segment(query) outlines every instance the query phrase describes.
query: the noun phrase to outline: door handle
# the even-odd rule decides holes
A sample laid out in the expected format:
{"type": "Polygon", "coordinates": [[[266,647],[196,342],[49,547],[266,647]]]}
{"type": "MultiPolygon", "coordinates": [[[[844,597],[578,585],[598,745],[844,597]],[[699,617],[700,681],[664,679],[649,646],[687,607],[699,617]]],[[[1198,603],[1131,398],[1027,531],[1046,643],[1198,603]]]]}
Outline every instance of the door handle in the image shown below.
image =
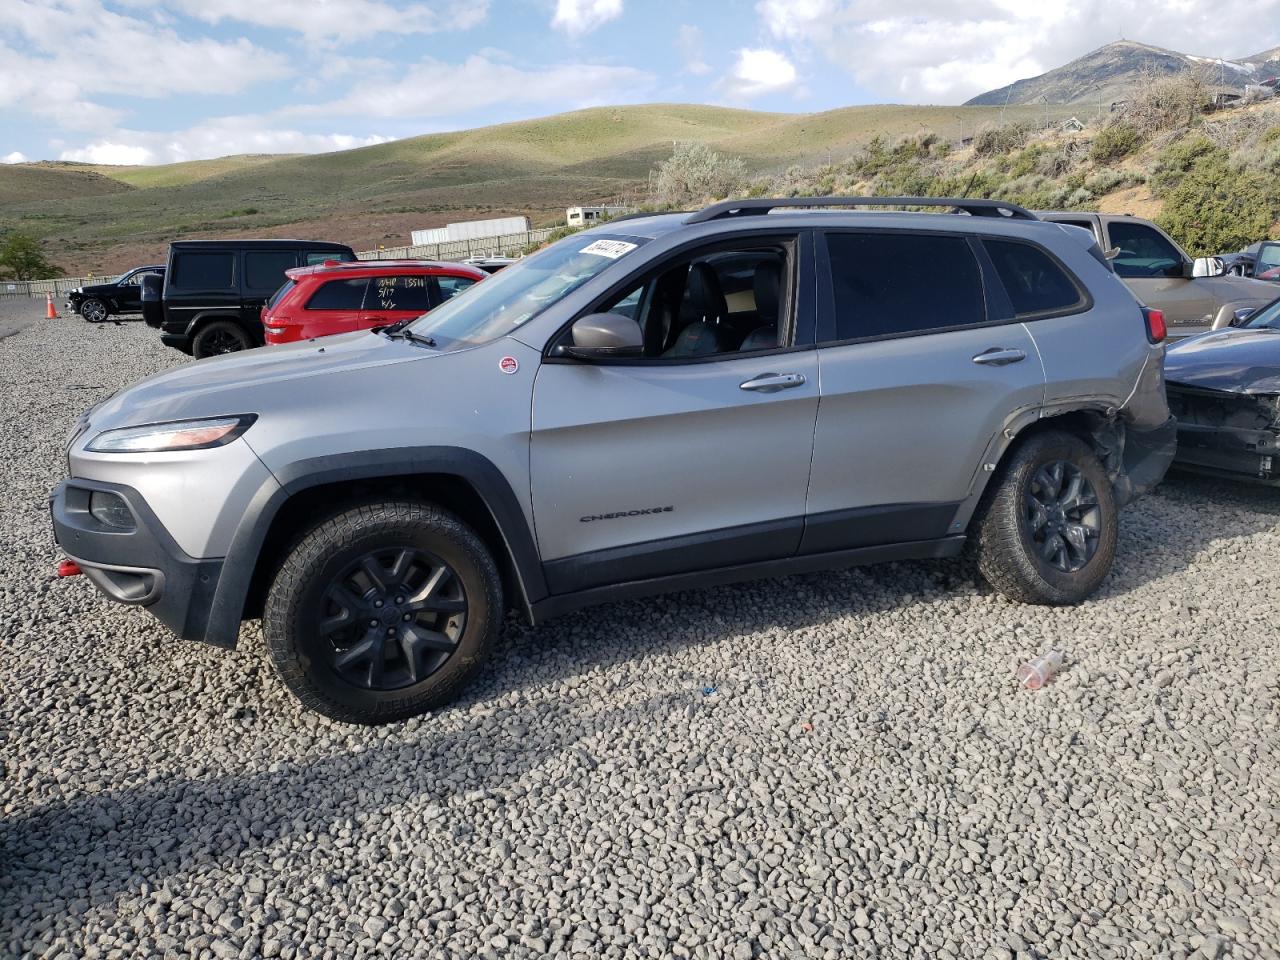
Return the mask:
{"type": "Polygon", "coordinates": [[[806,381],[804,375],[796,373],[779,374],[771,373],[765,373],[744,382],[740,384],[740,389],[752,391],[770,393],[803,385],[806,381]]]}
{"type": "Polygon", "coordinates": [[[972,357],[972,361],[979,364],[1001,366],[1019,362],[1026,358],[1025,352],[1019,349],[993,347],[972,357]]]}

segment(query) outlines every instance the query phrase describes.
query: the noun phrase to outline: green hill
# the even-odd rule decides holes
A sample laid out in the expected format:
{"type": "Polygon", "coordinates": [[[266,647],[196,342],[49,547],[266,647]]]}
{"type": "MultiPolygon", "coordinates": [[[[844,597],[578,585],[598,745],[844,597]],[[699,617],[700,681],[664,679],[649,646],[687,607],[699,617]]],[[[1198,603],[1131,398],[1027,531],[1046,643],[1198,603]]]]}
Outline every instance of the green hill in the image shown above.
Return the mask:
{"type": "MultiPolygon", "coordinates": [[[[892,140],[930,130],[947,140],[959,140],[1002,115],[992,107],[863,106],[812,114],[777,114],[699,105],[655,104],[599,108],[457,132],[427,135],[359,149],[317,155],[243,156],[150,167],[43,163],[0,167],[0,229],[18,227],[45,239],[51,259],[69,272],[106,273],[161,256],[169,240],[195,236],[241,235],[314,237],[346,241],[358,249],[406,243],[408,231],[471,216],[526,214],[537,223],[560,222],[564,207],[623,195],[642,196],[649,170],[670,153],[673,140],[698,140],[743,159],[753,174],[843,157],[878,136],[892,140]]],[[[1025,107],[1006,110],[1005,120],[1044,116],[1044,108],[1025,107]]]]}

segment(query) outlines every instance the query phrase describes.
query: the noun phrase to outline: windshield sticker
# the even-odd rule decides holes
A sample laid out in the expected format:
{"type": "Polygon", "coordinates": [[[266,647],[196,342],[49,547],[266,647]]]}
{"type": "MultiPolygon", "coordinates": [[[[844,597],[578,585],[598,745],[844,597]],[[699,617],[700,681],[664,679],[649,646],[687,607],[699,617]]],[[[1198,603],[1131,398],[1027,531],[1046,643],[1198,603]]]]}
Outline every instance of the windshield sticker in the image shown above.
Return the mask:
{"type": "Polygon", "coordinates": [[[626,241],[601,239],[594,242],[578,252],[582,254],[590,254],[605,257],[609,259],[617,259],[635,249],[637,245],[626,241]]]}

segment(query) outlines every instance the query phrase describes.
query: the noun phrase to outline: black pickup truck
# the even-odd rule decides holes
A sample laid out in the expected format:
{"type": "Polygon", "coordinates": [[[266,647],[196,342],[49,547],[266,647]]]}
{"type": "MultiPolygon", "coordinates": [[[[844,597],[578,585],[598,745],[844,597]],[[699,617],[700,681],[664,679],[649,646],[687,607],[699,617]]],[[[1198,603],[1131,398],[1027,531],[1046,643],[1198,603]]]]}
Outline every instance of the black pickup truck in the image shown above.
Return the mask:
{"type": "Polygon", "coordinates": [[[348,246],[330,241],[283,240],[227,240],[179,241],[171,244],[159,310],[149,309],[143,314],[150,325],[159,326],[163,343],[199,358],[249,349],[264,343],[260,312],[267,300],[286,281],[285,270],[332,261],[355,261],[357,256],[348,246]]]}

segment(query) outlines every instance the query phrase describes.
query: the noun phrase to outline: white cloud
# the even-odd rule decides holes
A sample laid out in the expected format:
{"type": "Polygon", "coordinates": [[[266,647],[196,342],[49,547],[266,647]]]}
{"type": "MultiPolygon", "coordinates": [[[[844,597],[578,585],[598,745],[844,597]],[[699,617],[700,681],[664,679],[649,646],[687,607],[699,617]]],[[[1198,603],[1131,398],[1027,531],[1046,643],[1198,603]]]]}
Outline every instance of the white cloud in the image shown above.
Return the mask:
{"type": "Polygon", "coordinates": [[[235,94],[249,89],[259,83],[284,77],[292,70],[285,56],[259,47],[242,38],[225,41],[182,36],[166,25],[116,13],[97,0],[0,0],[0,109],[17,108],[67,130],[108,134],[126,117],[123,108],[101,104],[100,96],[158,98],[175,94],[235,94]]]}
{"type": "Polygon", "coordinates": [[[0,158],[0,163],[9,164],[16,164],[28,162],[28,158],[19,151],[13,151],[0,158]]]}
{"type": "Polygon", "coordinates": [[[117,130],[110,136],[61,152],[59,159],[104,164],[142,165],[177,162],[239,154],[284,153],[313,153],[356,148],[386,142],[391,138],[379,135],[357,136],[336,133],[318,134],[280,127],[272,117],[263,114],[217,118],[180,131],[162,132],[117,130]]]}
{"type": "Polygon", "coordinates": [[[356,115],[366,117],[405,119],[463,116],[469,111],[495,105],[528,104],[549,104],[563,108],[636,101],[651,89],[654,79],[650,74],[628,67],[575,63],[567,63],[545,68],[527,69],[475,55],[457,65],[430,58],[361,86],[346,96],[330,103],[291,107],[280,112],[284,116],[313,116],[356,115]]]}
{"type": "Polygon", "coordinates": [[[314,40],[341,41],[367,38],[381,33],[418,34],[468,30],[484,22],[488,13],[488,0],[443,0],[400,4],[378,0],[310,0],[303,4],[284,3],[277,0],[191,0],[168,0],[168,5],[202,21],[215,24],[228,20],[296,32],[314,40]]]}
{"type": "Polygon", "coordinates": [[[686,24],[680,27],[677,36],[676,45],[683,59],[685,72],[696,75],[705,75],[711,71],[711,67],[705,62],[703,41],[701,31],[698,27],[686,24]]]}
{"type": "Polygon", "coordinates": [[[776,50],[765,48],[744,48],[737,51],[737,59],[730,71],[721,81],[721,87],[730,100],[748,100],[764,95],[782,92],[795,88],[798,78],[796,68],[787,57],[776,50]]]}
{"type": "Polygon", "coordinates": [[[979,0],[961,5],[951,0],[919,0],[907,6],[896,0],[758,0],[757,9],[766,33],[803,59],[815,53],[848,72],[858,84],[885,100],[903,102],[956,102],[1010,82],[1047,71],[1116,39],[1121,28],[1125,37],[1187,53],[1242,57],[1257,52],[1272,41],[1258,33],[1257,24],[1273,22],[1280,13],[1280,0],[1256,0],[1248,17],[1221,17],[1221,8],[1207,0],[1171,0],[1155,5],[1146,0],[1077,0],[1070,4],[1029,4],[1022,0],[979,0]]]}
{"type": "Polygon", "coordinates": [[[623,11],[623,0],[558,0],[551,24],[552,27],[563,31],[572,37],[582,36],[619,17],[623,11]]]}

